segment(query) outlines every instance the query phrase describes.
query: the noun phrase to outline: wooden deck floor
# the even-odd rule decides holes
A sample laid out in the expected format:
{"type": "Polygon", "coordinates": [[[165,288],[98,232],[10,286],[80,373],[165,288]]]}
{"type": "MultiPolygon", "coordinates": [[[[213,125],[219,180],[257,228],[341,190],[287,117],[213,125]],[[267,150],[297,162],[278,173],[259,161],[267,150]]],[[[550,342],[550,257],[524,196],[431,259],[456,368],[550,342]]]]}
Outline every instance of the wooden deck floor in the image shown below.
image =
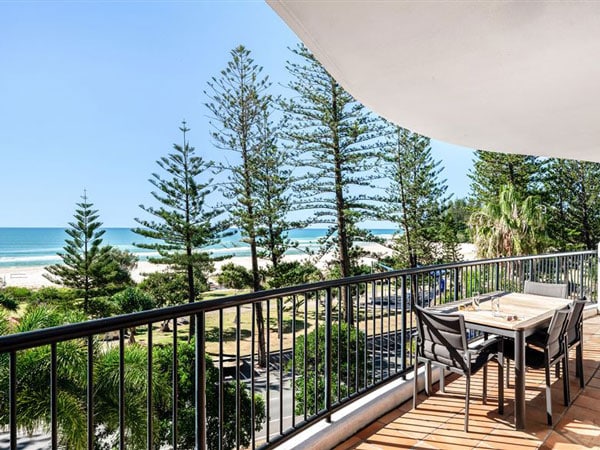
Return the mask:
{"type": "Polygon", "coordinates": [[[552,397],[554,427],[547,426],[546,421],[543,371],[528,369],[526,379],[527,419],[526,429],[518,432],[514,428],[514,388],[505,389],[505,413],[501,417],[497,411],[497,384],[496,369],[491,362],[488,376],[488,403],[483,405],[481,399],[481,372],[472,380],[469,432],[463,432],[464,410],[464,378],[454,376],[448,379],[445,394],[437,391],[430,397],[420,394],[417,410],[412,410],[412,401],[407,402],[370,425],[335,449],[342,450],[356,449],[363,450],[436,449],[478,448],[483,449],[558,449],[562,450],[600,448],[600,316],[595,316],[584,321],[584,370],[586,385],[582,391],[574,372],[574,352],[571,356],[570,366],[571,405],[566,409],[562,403],[562,380],[553,378],[552,397]]]}

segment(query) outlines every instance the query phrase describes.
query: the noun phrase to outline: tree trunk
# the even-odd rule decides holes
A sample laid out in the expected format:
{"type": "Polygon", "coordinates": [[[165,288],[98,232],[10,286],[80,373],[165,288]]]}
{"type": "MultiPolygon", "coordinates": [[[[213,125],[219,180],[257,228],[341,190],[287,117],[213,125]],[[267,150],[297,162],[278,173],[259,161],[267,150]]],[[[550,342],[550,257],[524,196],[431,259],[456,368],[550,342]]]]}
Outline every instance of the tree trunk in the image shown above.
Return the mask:
{"type": "MultiPolygon", "coordinates": [[[[265,322],[262,303],[258,302],[255,307],[258,345],[258,361],[259,367],[263,368],[266,367],[267,361],[265,331],[265,322]]],[[[255,238],[253,235],[250,239],[252,265],[253,287],[254,293],[262,290],[260,282],[260,275],[258,265],[257,248],[255,238]]]]}

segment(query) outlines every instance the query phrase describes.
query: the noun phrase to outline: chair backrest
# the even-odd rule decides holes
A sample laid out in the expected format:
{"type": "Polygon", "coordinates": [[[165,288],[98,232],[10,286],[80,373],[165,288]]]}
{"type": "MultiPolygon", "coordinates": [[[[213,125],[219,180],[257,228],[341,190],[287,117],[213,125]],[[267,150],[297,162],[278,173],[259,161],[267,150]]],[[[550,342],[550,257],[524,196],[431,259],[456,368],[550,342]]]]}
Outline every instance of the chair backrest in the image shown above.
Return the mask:
{"type": "Polygon", "coordinates": [[[567,341],[569,345],[573,344],[581,339],[581,325],[583,317],[583,310],[587,302],[584,300],[574,300],[570,306],[571,312],[567,324],[566,332],[567,334],[567,341]]]}
{"type": "Polygon", "coordinates": [[[570,308],[568,306],[555,311],[548,328],[546,346],[548,353],[549,360],[551,361],[558,356],[564,351],[564,337],[568,320],[570,315],[570,308]]]}
{"type": "Polygon", "coordinates": [[[568,292],[568,284],[543,283],[526,280],[524,286],[524,293],[529,294],[541,295],[544,296],[562,298],[567,298],[568,292]]]}
{"type": "Polygon", "coordinates": [[[462,315],[454,314],[434,313],[416,305],[415,310],[417,321],[417,328],[419,336],[417,347],[417,354],[432,361],[436,361],[449,367],[453,367],[461,370],[466,373],[468,369],[464,354],[468,347],[464,318],[462,315]]]}

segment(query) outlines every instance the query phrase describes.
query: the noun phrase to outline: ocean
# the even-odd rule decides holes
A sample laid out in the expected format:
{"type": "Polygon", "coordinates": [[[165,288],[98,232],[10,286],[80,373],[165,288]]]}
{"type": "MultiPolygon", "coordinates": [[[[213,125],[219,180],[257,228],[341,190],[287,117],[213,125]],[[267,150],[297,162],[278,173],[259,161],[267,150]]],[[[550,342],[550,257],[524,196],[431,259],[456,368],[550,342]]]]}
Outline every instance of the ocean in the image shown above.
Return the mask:
{"type": "MultiPolygon", "coordinates": [[[[62,262],[57,252],[62,252],[67,236],[64,228],[0,228],[0,267],[27,266],[44,266],[62,262]]],[[[133,243],[142,243],[150,241],[135,233],[128,228],[105,228],[103,243],[134,253],[142,260],[155,255],[153,251],[136,247],[133,243]]],[[[239,232],[222,240],[220,244],[206,248],[212,253],[216,255],[249,256],[249,246],[241,241],[239,232]]],[[[290,253],[300,253],[303,248],[317,249],[317,240],[325,234],[326,230],[319,228],[306,228],[290,230],[289,237],[299,243],[299,250],[290,250],[290,253]]],[[[389,238],[394,234],[395,230],[391,229],[372,229],[371,231],[376,237],[389,238]]]]}

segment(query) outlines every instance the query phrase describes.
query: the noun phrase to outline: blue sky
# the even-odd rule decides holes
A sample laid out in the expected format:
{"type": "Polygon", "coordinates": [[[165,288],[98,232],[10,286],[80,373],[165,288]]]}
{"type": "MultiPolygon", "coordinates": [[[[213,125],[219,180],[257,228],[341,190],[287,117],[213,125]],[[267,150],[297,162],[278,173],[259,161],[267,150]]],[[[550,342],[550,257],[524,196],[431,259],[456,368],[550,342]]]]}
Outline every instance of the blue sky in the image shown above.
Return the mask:
{"type": "MultiPolygon", "coordinates": [[[[190,142],[205,159],[216,159],[218,155],[209,138],[207,112],[204,106],[206,82],[226,66],[231,49],[241,43],[250,49],[256,62],[262,65],[280,93],[286,93],[282,86],[289,79],[284,64],[298,40],[281,19],[263,2],[16,2],[0,2],[0,226],[65,226],[72,218],[75,204],[85,188],[106,226],[132,226],[141,213],[138,204],[151,204],[149,176],[157,167],[155,161],[170,151],[173,143],[180,141],[179,124],[184,118],[191,129],[190,142]]],[[[467,195],[469,188],[467,173],[472,165],[472,151],[433,141],[434,158],[442,160],[450,192],[459,197],[467,195]]]]}

